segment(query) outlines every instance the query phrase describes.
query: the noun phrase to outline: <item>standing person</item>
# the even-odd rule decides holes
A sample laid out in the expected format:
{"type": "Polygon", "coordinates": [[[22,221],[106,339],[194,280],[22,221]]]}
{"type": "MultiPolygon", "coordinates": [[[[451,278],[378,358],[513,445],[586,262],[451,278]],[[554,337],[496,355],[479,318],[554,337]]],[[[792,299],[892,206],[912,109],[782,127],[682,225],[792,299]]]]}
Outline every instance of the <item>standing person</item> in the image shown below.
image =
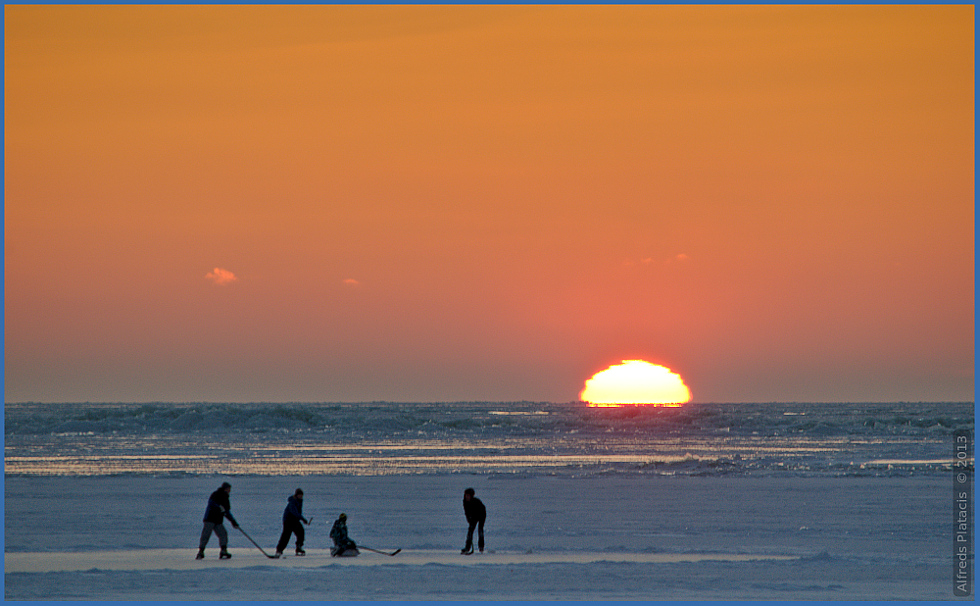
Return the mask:
{"type": "Polygon", "coordinates": [[[222,521],[226,516],[234,528],[240,527],[230,511],[230,499],[231,485],[225,481],[219,488],[210,495],[205,512],[203,522],[203,527],[196,559],[203,559],[205,548],[213,531],[218,537],[220,549],[219,559],[228,559],[233,556],[227,551],[228,535],[222,521]]]}
{"type": "Polygon", "coordinates": [[[293,496],[288,498],[286,507],[283,514],[283,530],[276,548],[276,552],[275,557],[281,557],[283,552],[289,541],[291,534],[295,534],[296,538],[296,545],[295,552],[297,556],[302,556],[306,553],[302,548],[304,543],[305,535],[304,529],[302,523],[309,525],[310,522],[302,515],[303,493],[302,489],[297,488],[293,496]]]}
{"type": "Polygon", "coordinates": [[[347,516],[345,513],[341,513],[339,517],[335,522],[331,530],[330,535],[334,542],[334,546],[331,550],[331,555],[337,557],[347,557],[359,555],[355,542],[349,538],[346,524],[347,516]]]}
{"type": "Polygon", "coordinates": [[[464,492],[463,503],[464,513],[469,526],[465,545],[461,552],[464,555],[469,555],[474,553],[473,546],[473,537],[474,529],[478,527],[478,547],[481,554],[484,550],[484,525],[486,518],[486,509],[481,500],[475,497],[475,490],[472,488],[467,488],[464,492]]]}

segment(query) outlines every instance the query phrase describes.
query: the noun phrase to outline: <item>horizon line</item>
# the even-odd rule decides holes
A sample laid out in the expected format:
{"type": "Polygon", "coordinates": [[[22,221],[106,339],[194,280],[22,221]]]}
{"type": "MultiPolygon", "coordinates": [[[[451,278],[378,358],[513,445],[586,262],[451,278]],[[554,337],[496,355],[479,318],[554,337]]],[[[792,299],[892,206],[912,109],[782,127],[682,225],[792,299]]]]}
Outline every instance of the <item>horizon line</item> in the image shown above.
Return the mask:
{"type": "MultiPolygon", "coordinates": [[[[460,400],[402,401],[397,400],[323,401],[306,400],[282,401],[265,401],[259,400],[249,401],[193,400],[180,401],[172,400],[132,401],[30,401],[4,402],[2,406],[39,404],[43,405],[88,404],[122,405],[127,404],[149,405],[160,404],[229,404],[252,405],[325,405],[406,404],[517,404],[590,405],[588,401],[576,400],[563,402],[539,400],[460,400]]],[[[790,401],[770,400],[768,401],[690,401],[677,406],[698,405],[776,404],[975,404],[975,400],[845,400],[823,401],[796,400],[790,401]]],[[[622,403],[615,405],[620,407],[633,406],[663,406],[663,403],[622,403]]]]}

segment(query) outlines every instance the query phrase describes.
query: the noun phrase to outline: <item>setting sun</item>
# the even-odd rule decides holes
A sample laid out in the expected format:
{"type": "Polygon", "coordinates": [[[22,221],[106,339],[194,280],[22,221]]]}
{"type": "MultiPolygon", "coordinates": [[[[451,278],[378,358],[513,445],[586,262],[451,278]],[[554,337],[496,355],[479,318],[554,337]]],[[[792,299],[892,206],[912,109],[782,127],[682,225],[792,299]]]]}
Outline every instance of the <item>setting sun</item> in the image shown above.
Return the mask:
{"type": "Polygon", "coordinates": [[[668,368],[641,360],[624,360],[622,364],[613,366],[597,373],[586,382],[580,398],[591,406],[613,406],[631,404],[679,405],[690,401],[691,393],[681,377],[668,368]]]}

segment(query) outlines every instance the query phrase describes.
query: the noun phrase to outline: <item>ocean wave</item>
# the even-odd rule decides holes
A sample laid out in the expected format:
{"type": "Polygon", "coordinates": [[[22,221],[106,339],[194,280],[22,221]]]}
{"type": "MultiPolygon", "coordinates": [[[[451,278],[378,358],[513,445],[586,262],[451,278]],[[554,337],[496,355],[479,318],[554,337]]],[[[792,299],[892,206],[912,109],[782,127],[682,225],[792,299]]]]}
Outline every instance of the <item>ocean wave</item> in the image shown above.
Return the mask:
{"type": "Polygon", "coordinates": [[[973,403],[879,404],[697,404],[674,408],[632,406],[619,408],[588,408],[581,404],[513,403],[400,404],[393,403],[345,404],[185,404],[7,404],[4,413],[6,435],[31,435],[81,433],[112,434],[209,434],[283,432],[320,432],[326,434],[362,436],[457,434],[509,434],[517,436],[548,434],[693,434],[722,432],[739,435],[770,435],[848,436],[949,434],[974,427],[973,403]]]}
{"type": "Polygon", "coordinates": [[[400,475],[453,473],[580,476],[615,474],[707,476],[794,475],[883,475],[950,474],[952,433],[973,429],[973,404],[709,404],[670,408],[645,407],[589,408],[581,404],[522,403],[399,404],[395,403],[343,404],[18,404],[5,407],[5,474],[12,475],[106,476],[130,473],[140,475],[400,475]]]}

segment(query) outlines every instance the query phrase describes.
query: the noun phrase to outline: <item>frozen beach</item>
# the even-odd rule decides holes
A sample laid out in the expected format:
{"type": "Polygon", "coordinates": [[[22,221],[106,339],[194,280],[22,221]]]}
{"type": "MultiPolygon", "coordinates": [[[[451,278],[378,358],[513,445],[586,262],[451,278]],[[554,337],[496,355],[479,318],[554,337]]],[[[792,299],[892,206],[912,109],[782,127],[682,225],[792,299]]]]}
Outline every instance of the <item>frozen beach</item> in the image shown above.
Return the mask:
{"type": "Polygon", "coordinates": [[[973,430],[973,404],[808,405],[800,404],[693,405],[674,409],[589,409],[572,404],[524,403],[401,404],[379,403],[354,405],[172,404],[144,405],[8,405],[5,410],[5,598],[11,600],[532,600],[953,599],[953,431],[973,430]],[[308,556],[269,560],[242,533],[228,527],[232,560],[219,560],[217,538],[212,536],[205,560],[194,560],[207,498],[224,480],[232,483],[232,511],[246,533],[271,554],[279,535],[286,498],[303,488],[308,556]],[[466,530],[461,500],[464,488],[473,487],[488,509],[486,553],[461,556],[466,530]],[[362,546],[402,552],[392,557],[365,551],[353,560],[328,557],[330,525],[342,511],[348,514],[349,535],[362,546]]]}
{"type": "Polygon", "coordinates": [[[282,507],[296,485],[307,494],[305,513],[314,517],[307,531],[308,556],[267,560],[241,533],[229,528],[232,561],[217,560],[217,540],[212,538],[205,561],[194,560],[204,500],[220,481],[214,478],[8,478],[5,488],[5,599],[134,600],[561,599],[711,599],[952,599],[951,505],[948,479],[927,477],[771,478],[608,477],[578,478],[449,475],[376,477],[233,477],[232,507],[243,529],[270,553],[278,537],[282,507]],[[459,496],[471,484],[488,506],[487,553],[460,557],[465,530],[459,496]],[[362,544],[381,549],[403,548],[394,558],[367,552],[354,559],[329,558],[329,525],[340,511],[348,512],[351,536],[362,544]],[[42,527],[15,522],[40,516],[49,522],[42,527]]]}

